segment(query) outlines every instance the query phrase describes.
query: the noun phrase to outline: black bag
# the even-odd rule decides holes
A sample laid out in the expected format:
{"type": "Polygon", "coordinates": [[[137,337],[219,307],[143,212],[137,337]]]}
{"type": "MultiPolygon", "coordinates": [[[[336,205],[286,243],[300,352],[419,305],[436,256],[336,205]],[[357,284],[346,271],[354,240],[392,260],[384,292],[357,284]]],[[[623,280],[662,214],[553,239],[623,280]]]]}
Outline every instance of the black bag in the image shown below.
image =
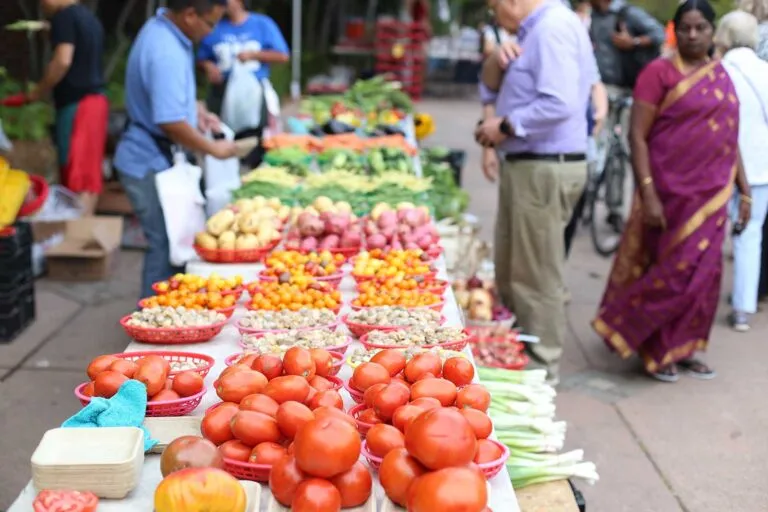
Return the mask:
{"type": "MultiPolygon", "coordinates": [[[[650,47],[636,48],[621,52],[622,80],[622,85],[629,88],[633,88],[642,69],[651,62],[661,55],[661,45],[655,45],[650,47]]],[[[617,16],[616,29],[617,32],[621,30],[621,26],[625,25],[630,34],[634,37],[640,37],[648,34],[633,31],[632,23],[628,23],[628,11],[633,7],[629,5],[625,5],[619,12],[617,16]]]]}

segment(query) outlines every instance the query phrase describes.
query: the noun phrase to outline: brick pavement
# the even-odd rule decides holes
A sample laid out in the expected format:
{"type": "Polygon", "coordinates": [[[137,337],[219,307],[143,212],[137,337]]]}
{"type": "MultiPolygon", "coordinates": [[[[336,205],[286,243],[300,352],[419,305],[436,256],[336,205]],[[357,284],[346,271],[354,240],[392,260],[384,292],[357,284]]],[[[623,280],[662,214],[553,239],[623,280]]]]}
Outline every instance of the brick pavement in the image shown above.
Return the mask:
{"type": "MultiPolygon", "coordinates": [[[[675,385],[656,383],[640,375],[637,361],[621,361],[610,354],[587,326],[600,298],[610,262],[593,253],[587,233],[578,237],[566,276],[574,299],[569,307],[569,331],[558,400],[558,413],[569,425],[567,448],[584,448],[587,458],[597,463],[602,479],[595,487],[582,486],[590,512],[655,512],[756,511],[768,510],[768,492],[763,471],[768,453],[768,439],[763,430],[768,424],[768,412],[761,395],[768,382],[763,362],[768,356],[768,319],[759,314],[750,334],[734,334],[724,324],[725,307],[719,315],[708,360],[718,369],[719,377],[710,383],[683,378],[675,385]]],[[[0,511],[8,506],[29,478],[28,459],[44,431],[59,424],[79,407],[71,390],[84,379],[84,367],[93,356],[122,350],[129,342],[115,322],[135,305],[141,254],[124,250],[116,276],[106,283],[75,285],[38,281],[38,321],[13,344],[0,346],[0,453],[4,462],[0,467],[0,511]]],[[[430,143],[465,149],[469,153],[463,181],[472,194],[471,210],[481,218],[484,237],[490,239],[496,200],[495,188],[484,180],[479,170],[479,153],[471,140],[471,131],[480,109],[469,100],[450,102],[424,102],[420,107],[436,117],[437,131],[430,143]]]]}

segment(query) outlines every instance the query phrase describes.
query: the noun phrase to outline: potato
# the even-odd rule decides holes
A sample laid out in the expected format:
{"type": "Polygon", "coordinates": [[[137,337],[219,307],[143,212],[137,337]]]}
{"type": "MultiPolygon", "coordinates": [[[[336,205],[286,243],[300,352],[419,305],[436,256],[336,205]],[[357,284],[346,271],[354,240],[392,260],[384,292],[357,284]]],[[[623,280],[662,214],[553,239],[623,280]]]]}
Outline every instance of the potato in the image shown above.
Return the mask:
{"type": "Polygon", "coordinates": [[[298,206],[295,206],[290,209],[290,218],[289,220],[291,224],[297,223],[296,222],[300,214],[304,212],[304,209],[298,206]]]}
{"type": "Polygon", "coordinates": [[[320,213],[334,210],[334,205],[333,201],[329,198],[325,196],[318,196],[313,203],[314,208],[320,213]]]}
{"type": "Polygon", "coordinates": [[[235,242],[235,249],[240,250],[255,249],[259,247],[259,243],[257,237],[252,234],[245,234],[238,236],[235,242]]]}
{"type": "Polygon", "coordinates": [[[269,245],[271,242],[279,237],[279,234],[275,228],[271,227],[272,228],[262,231],[258,232],[255,236],[258,241],[258,246],[263,247],[269,245]]]}
{"type": "Polygon", "coordinates": [[[335,204],[335,208],[338,213],[351,213],[352,211],[351,205],[348,202],[344,201],[340,201],[335,204]]]}
{"type": "Polygon", "coordinates": [[[281,208],[282,204],[279,198],[274,197],[267,200],[266,203],[267,206],[274,210],[278,210],[281,208]]]}
{"type": "Polygon", "coordinates": [[[262,219],[261,214],[257,212],[253,212],[242,215],[239,220],[238,225],[241,232],[248,234],[248,233],[253,234],[258,232],[258,227],[262,219]]]}
{"type": "Polygon", "coordinates": [[[305,208],[304,208],[303,212],[310,213],[318,217],[320,212],[313,206],[309,206],[305,208]]]}
{"type": "Polygon", "coordinates": [[[218,241],[218,248],[224,250],[234,250],[235,248],[236,236],[234,232],[230,231],[225,231],[219,236],[218,241]]]}
{"type": "Polygon", "coordinates": [[[265,198],[261,196],[257,196],[251,200],[253,204],[253,211],[258,210],[263,208],[266,206],[267,202],[265,198]]]}
{"type": "Polygon", "coordinates": [[[206,232],[201,232],[196,235],[195,240],[195,244],[205,249],[218,249],[218,243],[216,238],[210,234],[206,232]]]}
{"type": "Polygon", "coordinates": [[[390,206],[386,203],[381,202],[375,205],[370,214],[371,218],[375,221],[380,217],[383,212],[391,210],[390,206]]]}
{"type": "Polygon", "coordinates": [[[277,213],[279,218],[284,221],[290,216],[291,212],[291,208],[285,205],[284,205],[282,206],[281,206],[277,213]]]}
{"type": "Polygon", "coordinates": [[[250,199],[238,199],[234,204],[240,214],[247,213],[255,210],[254,202],[250,199]]]}
{"type": "Polygon", "coordinates": [[[213,215],[206,223],[206,228],[209,233],[214,236],[219,236],[231,227],[235,220],[235,214],[232,210],[224,209],[213,215]]]}
{"type": "Polygon", "coordinates": [[[400,202],[402,203],[398,203],[396,208],[397,210],[408,209],[412,209],[416,208],[414,204],[409,202],[400,202]]]}

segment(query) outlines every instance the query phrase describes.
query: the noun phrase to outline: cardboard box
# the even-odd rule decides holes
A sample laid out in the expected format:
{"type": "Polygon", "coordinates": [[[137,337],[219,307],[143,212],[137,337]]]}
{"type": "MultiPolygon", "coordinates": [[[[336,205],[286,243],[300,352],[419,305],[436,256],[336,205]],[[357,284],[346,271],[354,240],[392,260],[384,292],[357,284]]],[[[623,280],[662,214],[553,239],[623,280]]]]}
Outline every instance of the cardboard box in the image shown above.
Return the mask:
{"type": "Polygon", "coordinates": [[[86,281],[101,280],[109,276],[115,259],[115,255],[121,244],[123,225],[123,219],[119,217],[94,216],[66,222],[64,233],[64,238],[62,242],[46,251],[46,257],[49,278],[56,280],[75,281],[86,281]]]}
{"type": "Polygon", "coordinates": [[[108,214],[129,215],[133,214],[133,209],[128,198],[119,182],[115,181],[104,183],[103,190],[99,197],[96,208],[96,212],[100,214],[108,214]]]}

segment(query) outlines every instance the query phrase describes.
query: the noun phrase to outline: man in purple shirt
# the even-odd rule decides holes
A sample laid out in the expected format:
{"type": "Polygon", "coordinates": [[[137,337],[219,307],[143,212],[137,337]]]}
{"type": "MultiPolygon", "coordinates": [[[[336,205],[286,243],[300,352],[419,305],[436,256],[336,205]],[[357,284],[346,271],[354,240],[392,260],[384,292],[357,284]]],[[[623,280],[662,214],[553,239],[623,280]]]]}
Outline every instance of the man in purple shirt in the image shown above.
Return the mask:
{"type": "Polygon", "coordinates": [[[500,181],[495,240],[495,261],[497,286],[504,304],[514,311],[522,327],[541,338],[541,343],[527,347],[535,362],[547,368],[550,382],[556,383],[566,328],[563,271],[565,256],[563,231],[587,180],[587,122],[586,115],[592,85],[599,80],[591,43],[580,19],[558,0],[488,0],[501,26],[517,35],[520,53],[507,67],[498,95],[481,84],[481,96],[484,106],[484,120],[478,125],[475,135],[477,141],[484,146],[484,171],[489,179],[500,181]],[[501,153],[505,161],[499,169],[497,151],[501,153]]]}

